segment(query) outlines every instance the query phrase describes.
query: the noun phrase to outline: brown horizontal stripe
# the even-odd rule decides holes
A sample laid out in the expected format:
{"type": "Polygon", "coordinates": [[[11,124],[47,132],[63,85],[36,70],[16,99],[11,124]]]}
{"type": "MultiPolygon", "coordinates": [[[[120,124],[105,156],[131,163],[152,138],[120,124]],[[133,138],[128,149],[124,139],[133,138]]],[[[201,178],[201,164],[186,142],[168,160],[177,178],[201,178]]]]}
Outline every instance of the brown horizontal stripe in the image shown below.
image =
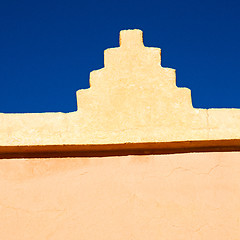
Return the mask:
{"type": "Polygon", "coordinates": [[[0,146],[0,159],[23,158],[50,158],[73,157],[97,157],[114,156],[137,155],[165,154],[183,153],[198,152],[219,152],[240,151],[240,140],[236,139],[232,139],[228,140],[213,140],[170,142],[163,142],[153,143],[149,142],[143,143],[131,143],[117,144],[75,145],[45,145],[17,146],[0,146]]]}

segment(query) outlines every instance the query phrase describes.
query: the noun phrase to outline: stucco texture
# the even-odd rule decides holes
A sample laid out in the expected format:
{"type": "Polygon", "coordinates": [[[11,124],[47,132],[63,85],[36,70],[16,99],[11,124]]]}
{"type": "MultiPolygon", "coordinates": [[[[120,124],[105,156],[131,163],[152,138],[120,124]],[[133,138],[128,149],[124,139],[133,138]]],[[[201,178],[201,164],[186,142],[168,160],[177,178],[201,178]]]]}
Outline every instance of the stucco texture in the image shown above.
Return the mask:
{"type": "Polygon", "coordinates": [[[193,153],[162,155],[127,156],[115,157],[79,158],[14,159],[1,159],[0,164],[0,240],[7,240],[117,240],[131,240],[135,239],[148,240],[184,240],[188,239],[203,240],[235,240],[240,239],[240,152],[228,152],[216,153],[193,153]]]}

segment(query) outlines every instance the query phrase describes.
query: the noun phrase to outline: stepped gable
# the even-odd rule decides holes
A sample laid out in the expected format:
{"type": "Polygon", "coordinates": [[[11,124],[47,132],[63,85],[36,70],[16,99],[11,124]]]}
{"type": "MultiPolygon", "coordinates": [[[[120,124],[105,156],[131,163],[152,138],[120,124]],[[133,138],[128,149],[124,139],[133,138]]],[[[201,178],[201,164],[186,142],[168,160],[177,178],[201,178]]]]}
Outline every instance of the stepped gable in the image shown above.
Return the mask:
{"type": "Polygon", "coordinates": [[[191,131],[191,135],[195,138],[207,138],[207,114],[206,110],[193,108],[191,100],[191,94],[189,89],[185,88],[178,88],[176,85],[176,76],[175,69],[165,68],[160,65],[161,59],[161,52],[159,48],[145,47],[143,43],[142,31],[138,30],[124,30],[120,32],[120,47],[107,49],[104,54],[104,68],[91,72],[90,77],[90,89],[77,91],[78,109],[84,116],[88,116],[92,128],[96,131],[109,131],[114,132],[118,131],[123,133],[132,134],[132,131],[138,131],[139,141],[151,141],[156,137],[161,141],[168,138],[169,134],[178,140],[180,135],[185,137],[186,131],[191,131]],[[201,134],[198,129],[202,129],[201,134]]]}

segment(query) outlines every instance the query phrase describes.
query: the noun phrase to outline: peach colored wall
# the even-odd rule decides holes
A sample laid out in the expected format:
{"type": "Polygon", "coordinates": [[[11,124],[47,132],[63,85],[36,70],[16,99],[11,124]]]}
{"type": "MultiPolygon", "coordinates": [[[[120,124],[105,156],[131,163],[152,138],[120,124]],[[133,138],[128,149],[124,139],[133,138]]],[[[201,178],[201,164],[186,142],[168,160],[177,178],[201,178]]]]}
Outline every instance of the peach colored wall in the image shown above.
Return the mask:
{"type": "Polygon", "coordinates": [[[197,239],[235,240],[240,239],[240,152],[223,153],[194,153],[162,155],[128,156],[116,157],[86,158],[18,159],[4,159],[0,161],[0,240],[136,240],[178,240],[197,239]]]}

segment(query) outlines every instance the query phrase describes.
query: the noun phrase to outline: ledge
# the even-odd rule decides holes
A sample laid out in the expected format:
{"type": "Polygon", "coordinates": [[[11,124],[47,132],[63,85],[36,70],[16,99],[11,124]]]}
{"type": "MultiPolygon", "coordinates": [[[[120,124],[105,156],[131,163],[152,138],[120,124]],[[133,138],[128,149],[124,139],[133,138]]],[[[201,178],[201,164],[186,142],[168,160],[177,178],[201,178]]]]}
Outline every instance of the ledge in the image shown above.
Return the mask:
{"type": "Polygon", "coordinates": [[[28,158],[53,158],[76,157],[101,157],[116,156],[139,155],[154,155],[182,153],[201,152],[227,152],[240,151],[240,140],[211,140],[209,141],[196,141],[174,142],[145,143],[136,143],[114,144],[81,145],[57,145],[35,146],[0,146],[0,159],[28,158]]]}

